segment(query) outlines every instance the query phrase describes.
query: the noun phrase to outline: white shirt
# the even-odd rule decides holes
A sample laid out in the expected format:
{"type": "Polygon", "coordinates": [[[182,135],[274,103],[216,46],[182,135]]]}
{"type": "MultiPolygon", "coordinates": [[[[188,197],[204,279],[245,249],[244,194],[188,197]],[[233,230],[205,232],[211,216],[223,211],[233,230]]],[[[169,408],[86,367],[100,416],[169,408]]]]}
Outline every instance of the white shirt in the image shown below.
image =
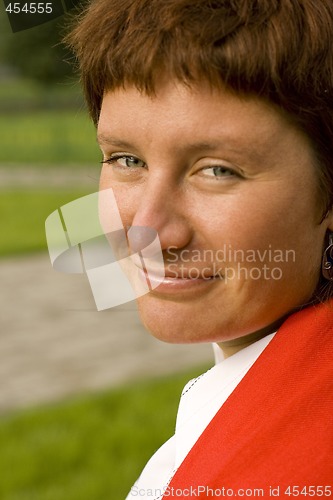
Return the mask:
{"type": "Polygon", "coordinates": [[[216,365],[198,378],[191,380],[185,387],[182,393],[178,410],[175,433],[152,457],[148,462],[137,481],[132,488],[126,499],[131,500],[135,498],[154,500],[160,500],[175,473],[195,443],[215,415],[275,335],[272,333],[224,360],[222,352],[217,344],[213,344],[215,356],[216,365]]]}

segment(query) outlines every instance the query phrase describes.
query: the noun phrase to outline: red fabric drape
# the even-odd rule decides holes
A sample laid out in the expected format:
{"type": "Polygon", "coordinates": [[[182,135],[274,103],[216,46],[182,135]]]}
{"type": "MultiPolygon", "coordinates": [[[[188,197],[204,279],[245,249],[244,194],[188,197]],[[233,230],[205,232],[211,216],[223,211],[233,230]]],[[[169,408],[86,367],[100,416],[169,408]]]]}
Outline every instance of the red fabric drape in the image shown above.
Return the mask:
{"type": "Polygon", "coordinates": [[[333,496],[333,301],[325,304],[309,307],[290,316],[279,330],[274,338],[204,431],[178,470],[165,493],[164,498],[209,498],[228,496],[278,496],[287,498],[298,496],[297,491],[312,493],[306,496],[333,496]],[[251,495],[257,489],[262,490],[251,495]]]}

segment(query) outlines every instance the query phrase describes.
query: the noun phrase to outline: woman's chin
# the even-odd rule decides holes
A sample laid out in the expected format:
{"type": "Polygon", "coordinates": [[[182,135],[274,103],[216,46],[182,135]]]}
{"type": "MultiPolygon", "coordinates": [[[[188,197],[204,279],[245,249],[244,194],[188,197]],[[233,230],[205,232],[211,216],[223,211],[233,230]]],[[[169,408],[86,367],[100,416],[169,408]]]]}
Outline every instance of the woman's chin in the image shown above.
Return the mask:
{"type": "Polygon", "coordinates": [[[223,306],[215,307],[210,306],[204,301],[187,301],[163,300],[152,295],[148,294],[137,299],[139,314],[144,327],[156,338],[167,343],[182,344],[215,342],[220,343],[243,339],[245,341],[247,337],[253,336],[258,339],[276,331],[285,317],[278,311],[269,310],[261,317],[257,314],[257,310],[252,310],[248,307],[247,313],[240,317],[238,309],[226,302],[223,306]]]}
{"type": "Polygon", "coordinates": [[[156,338],[164,342],[177,344],[202,343],[222,341],[228,337],[228,333],[223,333],[232,331],[224,326],[223,321],[219,322],[213,321],[213,317],[208,317],[200,307],[194,307],[189,304],[180,303],[169,301],[153,300],[147,295],[137,300],[140,318],[145,328],[156,338]]]}

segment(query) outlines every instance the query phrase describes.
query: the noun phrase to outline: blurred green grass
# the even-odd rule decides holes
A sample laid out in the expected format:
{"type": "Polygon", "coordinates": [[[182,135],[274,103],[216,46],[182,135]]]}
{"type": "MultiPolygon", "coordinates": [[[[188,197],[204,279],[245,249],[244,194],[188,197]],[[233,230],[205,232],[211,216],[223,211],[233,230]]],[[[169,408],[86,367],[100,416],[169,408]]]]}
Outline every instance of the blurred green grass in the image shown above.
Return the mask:
{"type": "Polygon", "coordinates": [[[84,102],[79,82],[76,80],[69,79],[60,82],[47,85],[42,85],[36,80],[29,79],[24,77],[11,77],[13,78],[1,79],[0,84],[0,109],[2,112],[7,111],[12,113],[16,112],[20,113],[25,110],[30,109],[53,109],[57,109],[70,106],[74,109],[84,108],[84,102]]]}
{"type": "Polygon", "coordinates": [[[0,193],[0,226],[1,230],[0,243],[0,257],[25,253],[25,254],[47,249],[45,234],[45,220],[52,212],[61,206],[82,196],[88,194],[88,190],[78,189],[63,191],[46,191],[32,190],[24,191],[6,191],[0,193]]]}
{"type": "MultiPolygon", "coordinates": [[[[96,140],[96,131],[84,107],[82,97],[77,83],[69,82],[46,87],[26,79],[16,79],[0,82],[0,167],[13,169],[17,166],[27,166],[45,170],[49,166],[55,166],[63,170],[95,165],[101,156],[96,140]]],[[[48,189],[17,189],[13,187],[0,190],[0,257],[16,254],[29,253],[46,249],[44,230],[45,219],[50,213],[62,205],[88,193],[88,190],[65,186],[63,190],[48,189]]]]}
{"type": "Polygon", "coordinates": [[[37,110],[16,114],[1,114],[0,119],[0,163],[5,165],[28,164],[35,166],[55,165],[59,166],[74,165],[85,165],[95,163],[102,158],[95,138],[96,132],[86,113],[81,111],[50,110],[52,111],[37,110]]]}
{"type": "Polygon", "coordinates": [[[161,379],[137,383],[131,386],[93,395],[88,395],[72,401],[28,410],[9,416],[3,416],[0,420],[0,499],[8,500],[93,500],[124,499],[146,462],[157,448],[174,433],[176,412],[181,391],[186,382],[206,369],[161,379]]]}
{"type": "Polygon", "coordinates": [[[58,166],[90,164],[102,157],[96,142],[96,130],[89,117],[85,107],[78,82],[68,82],[45,86],[40,85],[36,82],[20,78],[0,82],[0,163],[7,165],[24,164],[30,164],[36,166],[56,164],[58,166]]]}

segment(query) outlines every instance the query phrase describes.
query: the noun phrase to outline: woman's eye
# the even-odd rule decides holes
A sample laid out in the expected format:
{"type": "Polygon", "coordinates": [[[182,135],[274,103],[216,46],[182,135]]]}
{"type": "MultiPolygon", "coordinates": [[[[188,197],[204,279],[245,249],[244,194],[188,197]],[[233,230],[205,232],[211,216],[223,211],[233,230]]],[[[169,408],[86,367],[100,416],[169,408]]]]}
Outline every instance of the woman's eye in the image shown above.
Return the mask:
{"type": "Polygon", "coordinates": [[[142,168],[146,166],[144,162],[138,158],[134,156],[128,155],[114,155],[109,158],[103,161],[102,163],[105,163],[113,165],[117,164],[122,167],[127,168],[142,168]]]}
{"type": "Polygon", "coordinates": [[[221,166],[214,166],[210,167],[207,167],[203,169],[202,170],[203,175],[213,178],[219,178],[237,176],[237,173],[233,170],[227,167],[221,166]]]}

